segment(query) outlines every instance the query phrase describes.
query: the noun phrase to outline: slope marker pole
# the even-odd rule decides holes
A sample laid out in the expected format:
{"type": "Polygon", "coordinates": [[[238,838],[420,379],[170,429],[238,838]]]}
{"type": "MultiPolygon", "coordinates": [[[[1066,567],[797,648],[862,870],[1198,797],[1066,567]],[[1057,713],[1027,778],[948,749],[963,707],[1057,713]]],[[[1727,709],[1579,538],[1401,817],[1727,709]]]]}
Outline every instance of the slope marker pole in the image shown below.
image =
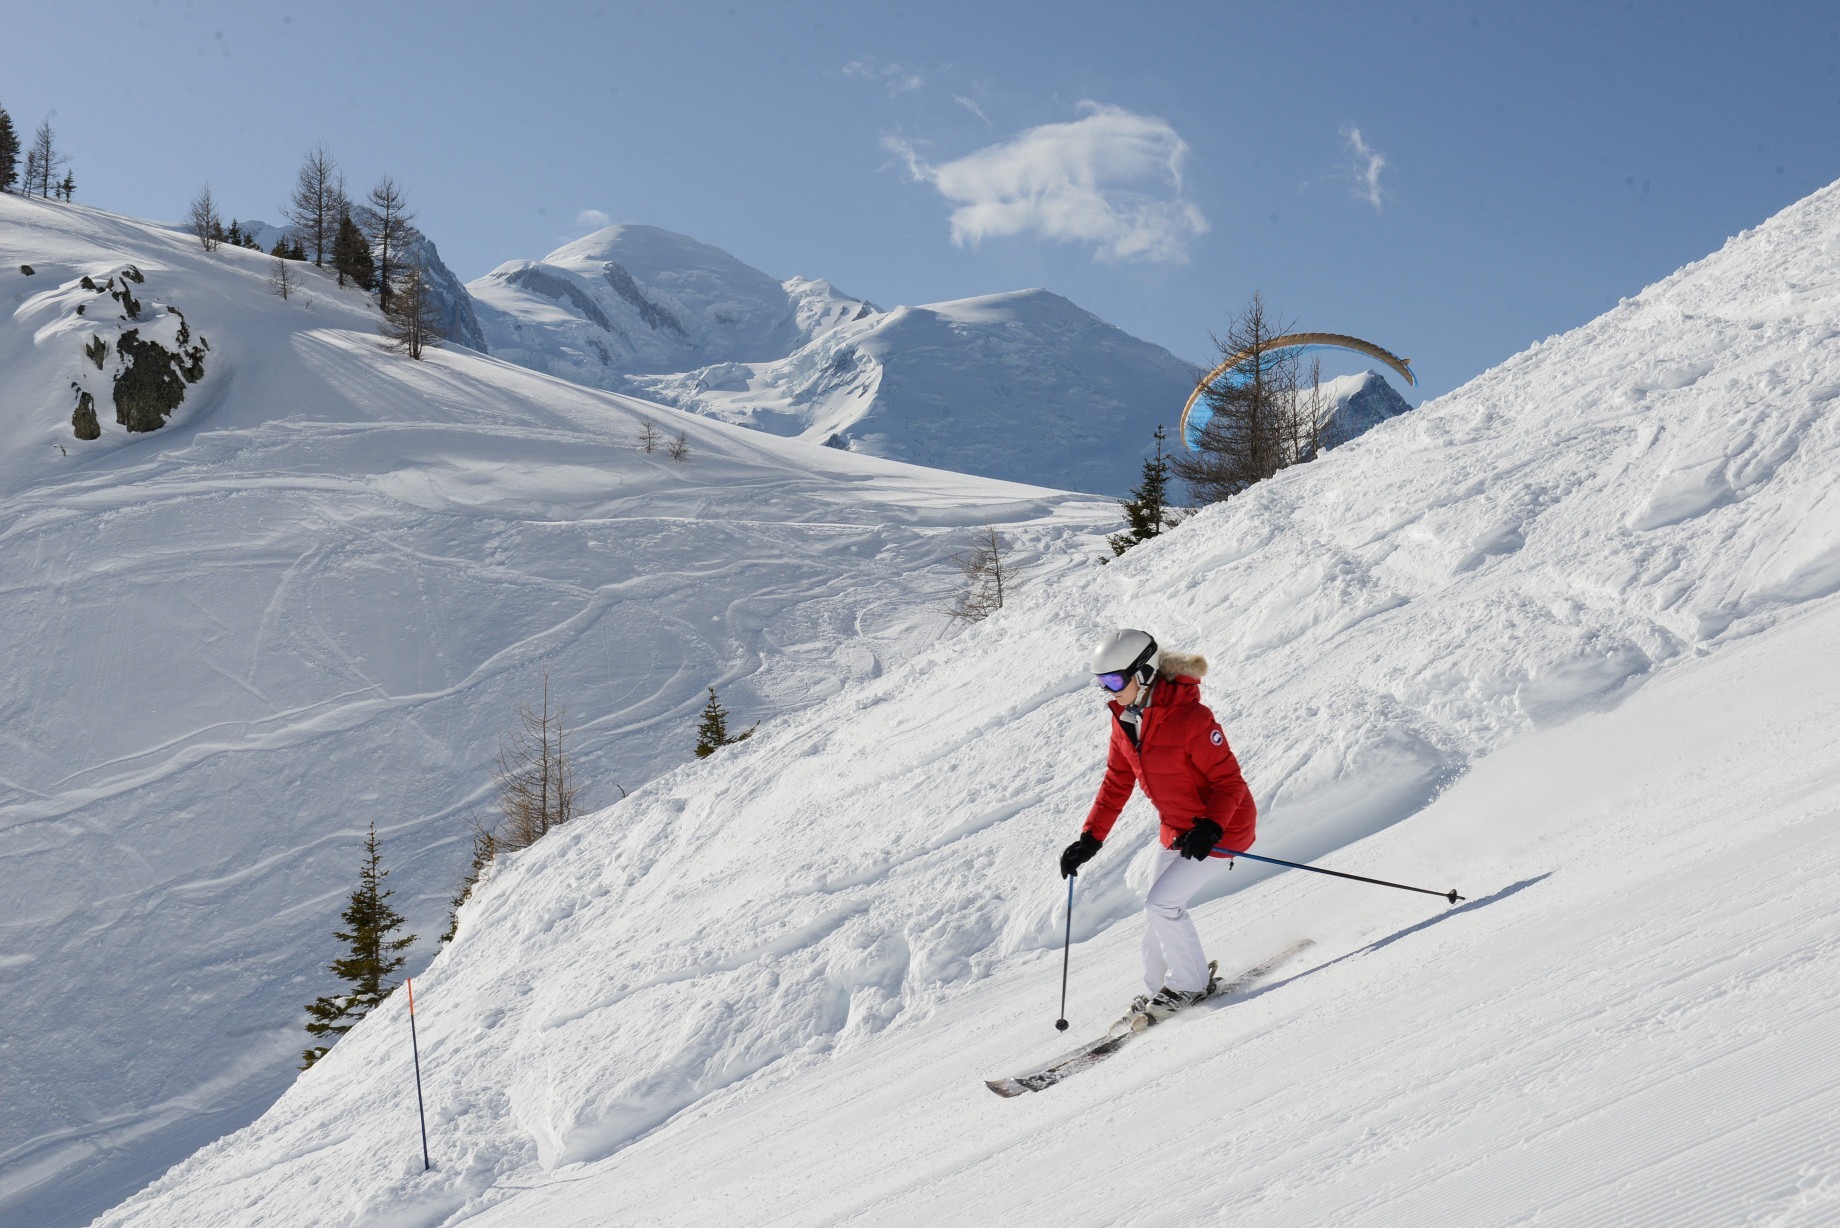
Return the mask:
{"type": "Polygon", "coordinates": [[[412,1041],[419,1117],[421,1126],[421,1137],[425,1172],[431,1168],[427,1141],[425,1111],[419,1062],[419,1045],[416,1032],[412,978],[406,978],[405,983],[408,993],[408,1002],[412,1041]]]}

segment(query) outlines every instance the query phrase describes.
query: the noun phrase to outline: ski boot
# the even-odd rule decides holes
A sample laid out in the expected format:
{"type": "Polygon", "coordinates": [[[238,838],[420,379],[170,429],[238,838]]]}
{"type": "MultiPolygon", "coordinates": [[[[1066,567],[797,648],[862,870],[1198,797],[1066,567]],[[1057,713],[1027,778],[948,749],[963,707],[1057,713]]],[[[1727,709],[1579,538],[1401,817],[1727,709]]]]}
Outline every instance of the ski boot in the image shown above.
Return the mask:
{"type": "Polygon", "coordinates": [[[1164,987],[1155,994],[1140,995],[1134,999],[1126,1015],[1115,1028],[1122,1027],[1130,1031],[1141,1031],[1191,1005],[1212,995],[1219,987],[1217,961],[1210,961],[1208,973],[1208,981],[1204,989],[1193,991],[1179,991],[1164,987]]]}

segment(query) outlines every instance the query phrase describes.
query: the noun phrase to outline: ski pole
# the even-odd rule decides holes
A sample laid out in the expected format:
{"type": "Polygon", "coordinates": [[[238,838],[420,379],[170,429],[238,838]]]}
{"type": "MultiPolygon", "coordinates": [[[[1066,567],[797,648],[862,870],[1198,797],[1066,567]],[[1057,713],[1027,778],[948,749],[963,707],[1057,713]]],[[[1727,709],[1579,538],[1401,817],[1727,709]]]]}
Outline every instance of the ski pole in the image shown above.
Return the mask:
{"type": "Polygon", "coordinates": [[[1064,943],[1062,999],[1060,1016],[1055,1023],[1057,1030],[1064,1032],[1068,1029],[1069,1023],[1065,1016],[1070,954],[1071,930],[1071,917],[1075,877],[1070,874],[1067,880],[1068,892],[1066,915],[1066,937],[1064,943]]]}
{"type": "Polygon", "coordinates": [[[431,1166],[429,1158],[426,1130],[425,1112],[419,1063],[419,1046],[416,1035],[412,979],[405,979],[408,995],[408,1003],[412,1037],[412,1052],[414,1056],[415,1077],[418,1102],[418,1114],[420,1118],[422,1146],[424,1157],[424,1171],[428,1171],[431,1166]]]}
{"type": "Polygon", "coordinates": [[[1447,899],[1453,905],[1466,899],[1454,889],[1444,892],[1387,881],[1299,863],[1232,850],[1217,845],[1214,851],[1232,857],[1244,857],[1276,865],[1411,891],[1436,895],[1447,899]]]}

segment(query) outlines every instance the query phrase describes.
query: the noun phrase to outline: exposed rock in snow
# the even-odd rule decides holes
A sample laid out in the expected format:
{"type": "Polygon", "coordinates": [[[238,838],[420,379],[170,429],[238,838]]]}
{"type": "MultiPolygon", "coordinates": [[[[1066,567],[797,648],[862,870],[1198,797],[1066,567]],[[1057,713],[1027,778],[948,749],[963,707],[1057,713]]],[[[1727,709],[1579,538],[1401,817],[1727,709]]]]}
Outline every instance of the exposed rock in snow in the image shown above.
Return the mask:
{"type": "Polygon", "coordinates": [[[194,335],[179,308],[159,298],[136,265],[126,264],[94,269],[27,300],[18,310],[20,320],[34,329],[38,347],[69,345],[72,350],[68,384],[76,399],[70,420],[73,436],[84,442],[99,440],[103,432],[95,407],[101,399],[114,403],[114,423],[136,433],[160,429],[184,401],[187,386],[203,379],[208,341],[194,335]]]}

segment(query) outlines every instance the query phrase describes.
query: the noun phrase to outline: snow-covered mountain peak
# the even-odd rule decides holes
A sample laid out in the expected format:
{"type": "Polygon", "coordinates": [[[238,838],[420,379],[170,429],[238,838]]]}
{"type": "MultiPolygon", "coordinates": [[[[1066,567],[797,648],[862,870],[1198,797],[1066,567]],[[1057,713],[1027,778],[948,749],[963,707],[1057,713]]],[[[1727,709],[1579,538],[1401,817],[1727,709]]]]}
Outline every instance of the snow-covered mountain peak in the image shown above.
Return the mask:
{"type": "Polygon", "coordinates": [[[467,286],[477,304],[490,353],[591,387],[630,390],[629,375],[649,371],[676,371],[722,363],[767,361],[782,356],[840,322],[873,312],[867,304],[840,294],[826,282],[778,281],[720,249],[659,227],[616,224],[562,246],[540,261],[510,261],[467,286]]]}
{"type": "Polygon", "coordinates": [[[743,284],[769,283],[777,288],[779,280],[751,267],[720,248],[659,227],[640,224],[613,224],[560,246],[543,258],[543,263],[586,270],[609,263],[618,263],[645,281],[698,275],[743,284]]]}

